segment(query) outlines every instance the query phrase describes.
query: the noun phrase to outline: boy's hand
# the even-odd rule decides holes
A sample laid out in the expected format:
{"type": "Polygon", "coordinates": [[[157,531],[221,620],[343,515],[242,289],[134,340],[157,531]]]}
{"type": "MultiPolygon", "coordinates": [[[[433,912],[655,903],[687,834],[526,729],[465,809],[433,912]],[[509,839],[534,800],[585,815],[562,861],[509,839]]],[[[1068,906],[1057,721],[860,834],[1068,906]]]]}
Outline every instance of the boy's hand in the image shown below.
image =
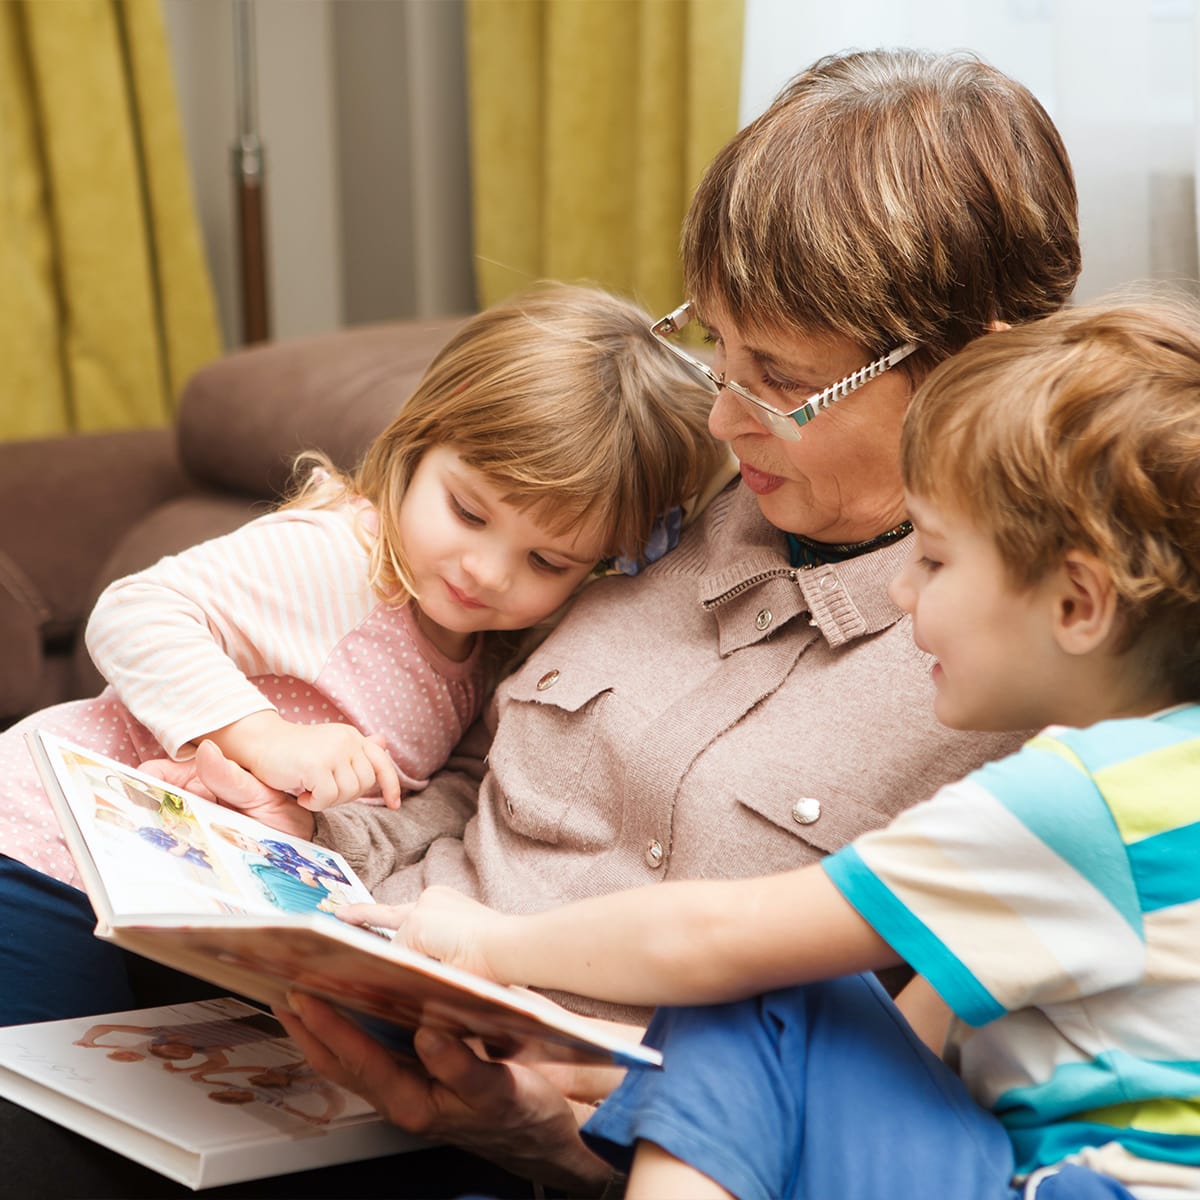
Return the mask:
{"type": "Polygon", "coordinates": [[[337,915],[348,923],[395,929],[397,938],[412,948],[433,958],[501,983],[517,983],[521,981],[504,977],[489,954],[501,937],[510,932],[518,918],[496,912],[448,887],[433,886],[426,889],[416,903],[404,905],[349,905],[337,908],[337,915]]]}
{"type": "Polygon", "coordinates": [[[270,787],[294,794],[301,806],[315,812],[367,795],[379,794],[390,809],[399,807],[402,787],[396,770],[379,737],[367,737],[348,724],[299,725],[287,721],[273,711],[265,710],[241,719],[208,736],[225,755],[270,787]]]}

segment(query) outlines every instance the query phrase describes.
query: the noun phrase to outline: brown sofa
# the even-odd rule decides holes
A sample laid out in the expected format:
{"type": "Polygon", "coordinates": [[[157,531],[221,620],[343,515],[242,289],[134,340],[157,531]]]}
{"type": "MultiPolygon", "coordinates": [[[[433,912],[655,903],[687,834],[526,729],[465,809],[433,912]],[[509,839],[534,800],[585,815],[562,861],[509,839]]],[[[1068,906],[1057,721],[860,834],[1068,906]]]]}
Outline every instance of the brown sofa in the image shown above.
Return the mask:
{"type": "Polygon", "coordinates": [[[269,508],[288,479],[290,461],[303,448],[321,448],[341,466],[351,467],[412,390],[424,367],[464,319],[455,317],[377,325],[260,346],[230,354],[197,371],[184,388],[173,429],[97,434],[0,444],[0,727],[47,704],[95,694],[103,684],[88,658],[80,635],[94,600],[107,583],[199,541],[227,532],[269,508]]]}

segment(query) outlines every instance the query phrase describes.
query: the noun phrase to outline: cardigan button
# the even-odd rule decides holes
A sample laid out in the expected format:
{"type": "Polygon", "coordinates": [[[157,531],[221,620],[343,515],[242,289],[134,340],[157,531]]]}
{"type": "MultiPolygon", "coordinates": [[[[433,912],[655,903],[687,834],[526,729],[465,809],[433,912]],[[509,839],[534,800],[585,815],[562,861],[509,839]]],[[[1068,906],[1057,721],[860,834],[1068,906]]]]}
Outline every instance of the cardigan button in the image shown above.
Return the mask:
{"type": "Polygon", "coordinates": [[[656,839],[652,839],[647,845],[645,853],[645,860],[648,866],[654,869],[661,867],[665,858],[665,853],[661,842],[656,839]]]}
{"type": "Polygon", "coordinates": [[[811,824],[817,821],[821,814],[821,805],[818,799],[805,797],[796,801],[792,808],[792,817],[796,822],[804,825],[811,824]]]}
{"type": "Polygon", "coordinates": [[[755,618],[754,624],[758,631],[764,631],[770,626],[773,620],[773,613],[768,609],[764,609],[759,611],[755,618]]]}
{"type": "Polygon", "coordinates": [[[536,683],[536,690],[541,691],[545,691],[554,686],[560,677],[560,672],[556,669],[552,669],[544,674],[536,683]]]}

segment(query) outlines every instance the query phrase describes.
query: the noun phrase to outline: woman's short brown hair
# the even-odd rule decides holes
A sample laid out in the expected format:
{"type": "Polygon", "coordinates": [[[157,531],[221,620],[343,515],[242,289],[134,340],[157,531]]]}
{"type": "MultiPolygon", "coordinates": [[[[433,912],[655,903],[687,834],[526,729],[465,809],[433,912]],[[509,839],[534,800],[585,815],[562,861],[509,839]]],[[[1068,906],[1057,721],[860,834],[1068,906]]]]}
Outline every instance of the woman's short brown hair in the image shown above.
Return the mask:
{"type": "Polygon", "coordinates": [[[1015,587],[1036,585],[1073,548],[1096,555],[1111,575],[1118,598],[1121,632],[1118,649],[1136,646],[1146,670],[1171,683],[1178,699],[1200,698],[1200,311],[1188,303],[1161,299],[1156,302],[1112,304],[1069,310],[1019,328],[983,336],[937,368],[917,391],[907,414],[900,451],[905,488],[959,513],[993,537],[1015,587]]]}
{"type": "Polygon", "coordinates": [[[1046,112],[1028,89],[970,54],[879,50],[823,58],[791,81],[766,112],[736,135],[710,164],[691,202],[681,237],[686,289],[703,314],[707,304],[718,302],[743,331],[830,332],[846,336],[875,355],[912,340],[922,348],[907,366],[916,377],[997,322],[1018,323],[1050,313],[1066,303],[1080,269],[1076,191],[1066,149],[1046,112]]]}

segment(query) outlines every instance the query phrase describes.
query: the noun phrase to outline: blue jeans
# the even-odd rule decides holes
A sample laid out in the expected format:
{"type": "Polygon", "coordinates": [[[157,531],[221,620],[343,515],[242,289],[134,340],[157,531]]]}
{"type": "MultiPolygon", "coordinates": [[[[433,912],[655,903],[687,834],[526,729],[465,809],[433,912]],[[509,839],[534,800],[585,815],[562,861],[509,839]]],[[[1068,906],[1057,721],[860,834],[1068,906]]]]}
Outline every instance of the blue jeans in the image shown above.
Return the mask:
{"type": "MultiPolygon", "coordinates": [[[[882,1200],[927,1200],[931,1196],[968,1200],[1015,1200],[1022,1192],[1010,1185],[1014,1151],[1001,1123],[972,1100],[959,1078],[922,1044],[873,976],[858,976],[776,992],[734,1005],[659,1010],[645,1038],[665,1051],[664,1071],[633,1070],[584,1128],[589,1146],[626,1171],[636,1140],[649,1140],[708,1176],[742,1200],[882,1200]]],[[[1037,1200],[1133,1200],[1124,1187],[1074,1165],[1042,1183],[1037,1200]]]]}
{"type": "Polygon", "coordinates": [[[125,951],[94,936],[96,917],[86,894],[0,854],[0,1026],[77,1017],[211,998],[228,992],[125,951]]]}

